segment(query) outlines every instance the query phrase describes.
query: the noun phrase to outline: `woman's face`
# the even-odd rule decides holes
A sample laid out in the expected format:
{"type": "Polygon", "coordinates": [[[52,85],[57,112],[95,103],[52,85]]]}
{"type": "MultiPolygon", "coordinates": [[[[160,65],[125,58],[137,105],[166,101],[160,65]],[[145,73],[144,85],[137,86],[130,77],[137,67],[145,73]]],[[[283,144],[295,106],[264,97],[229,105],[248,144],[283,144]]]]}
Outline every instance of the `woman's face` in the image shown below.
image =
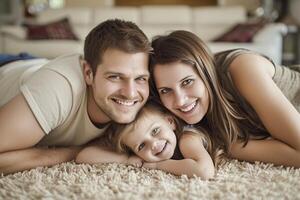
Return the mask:
{"type": "Polygon", "coordinates": [[[161,100],[164,106],[168,109],[174,114],[189,124],[196,124],[204,117],[207,112],[209,104],[209,97],[207,89],[195,68],[193,66],[179,62],[172,63],[164,64],[159,64],[155,65],[153,73],[158,92],[161,100]]]}

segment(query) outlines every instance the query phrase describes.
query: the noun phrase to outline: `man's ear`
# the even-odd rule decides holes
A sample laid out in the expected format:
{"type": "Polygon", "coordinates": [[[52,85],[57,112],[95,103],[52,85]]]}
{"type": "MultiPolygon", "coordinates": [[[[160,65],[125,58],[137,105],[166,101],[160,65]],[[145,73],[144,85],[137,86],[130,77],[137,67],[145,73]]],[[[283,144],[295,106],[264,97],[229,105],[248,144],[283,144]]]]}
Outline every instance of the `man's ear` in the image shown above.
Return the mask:
{"type": "Polygon", "coordinates": [[[87,84],[88,85],[92,85],[93,81],[93,73],[92,69],[90,65],[87,61],[83,61],[82,66],[83,64],[83,75],[85,80],[87,84]]]}
{"type": "Polygon", "coordinates": [[[177,129],[176,128],[176,125],[175,120],[173,116],[168,115],[166,116],[165,117],[165,118],[169,124],[169,125],[172,129],[173,130],[177,129]]]}

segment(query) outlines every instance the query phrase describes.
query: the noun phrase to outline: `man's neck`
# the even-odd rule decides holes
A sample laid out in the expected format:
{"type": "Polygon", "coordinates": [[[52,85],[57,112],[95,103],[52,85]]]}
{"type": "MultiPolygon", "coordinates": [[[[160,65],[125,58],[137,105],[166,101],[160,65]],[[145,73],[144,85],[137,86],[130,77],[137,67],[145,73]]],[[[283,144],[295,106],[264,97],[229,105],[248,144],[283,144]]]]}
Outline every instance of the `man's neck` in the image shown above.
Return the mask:
{"type": "Polygon", "coordinates": [[[110,123],[111,120],[105,115],[104,115],[102,111],[97,105],[93,97],[93,96],[92,92],[90,88],[87,88],[87,93],[88,91],[87,98],[87,112],[90,119],[93,124],[98,128],[103,128],[110,123]]]}

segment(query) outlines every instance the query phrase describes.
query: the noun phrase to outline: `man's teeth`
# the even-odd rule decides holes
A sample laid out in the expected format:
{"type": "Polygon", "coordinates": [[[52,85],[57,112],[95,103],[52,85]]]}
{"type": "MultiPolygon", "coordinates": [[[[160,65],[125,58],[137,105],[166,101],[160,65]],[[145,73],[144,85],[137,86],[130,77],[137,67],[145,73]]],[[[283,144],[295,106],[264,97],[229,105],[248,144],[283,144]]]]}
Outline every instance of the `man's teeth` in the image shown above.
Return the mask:
{"type": "Polygon", "coordinates": [[[131,106],[135,104],[136,101],[128,100],[126,100],[114,99],[116,103],[127,106],[131,106]]]}
{"type": "Polygon", "coordinates": [[[196,100],[195,102],[185,108],[181,108],[180,111],[184,112],[188,112],[192,110],[196,105],[196,100]]]}

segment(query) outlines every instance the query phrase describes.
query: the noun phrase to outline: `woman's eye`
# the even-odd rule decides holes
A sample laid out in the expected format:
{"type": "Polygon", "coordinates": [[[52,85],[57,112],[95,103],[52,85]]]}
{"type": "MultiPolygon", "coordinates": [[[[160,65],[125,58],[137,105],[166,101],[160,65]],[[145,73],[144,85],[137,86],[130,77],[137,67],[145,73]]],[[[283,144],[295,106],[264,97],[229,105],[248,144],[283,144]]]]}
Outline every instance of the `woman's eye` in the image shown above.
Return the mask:
{"type": "Polygon", "coordinates": [[[152,131],[152,136],[154,136],[158,134],[160,130],[160,128],[156,127],[158,128],[154,128],[152,131]]]}
{"type": "Polygon", "coordinates": [[[143,143],[139,145],[138,150],[139,151],[140,151],[144,148],[145,144],[146,143],[143,143]]]}
{"type": "Polygon", "coordinates": [[[166,94],[170,91],[167,89],[162,89],[158,91],[160,92],[158,93],[162,94],[166,94]]]}
{"type": "Polygon", "coordinates": [[[194,80],[192,79],[186,79],[188,80],[184,80],[182,83],[183,86],[190,85],[192,83],[193,83],[194,80]]]}

